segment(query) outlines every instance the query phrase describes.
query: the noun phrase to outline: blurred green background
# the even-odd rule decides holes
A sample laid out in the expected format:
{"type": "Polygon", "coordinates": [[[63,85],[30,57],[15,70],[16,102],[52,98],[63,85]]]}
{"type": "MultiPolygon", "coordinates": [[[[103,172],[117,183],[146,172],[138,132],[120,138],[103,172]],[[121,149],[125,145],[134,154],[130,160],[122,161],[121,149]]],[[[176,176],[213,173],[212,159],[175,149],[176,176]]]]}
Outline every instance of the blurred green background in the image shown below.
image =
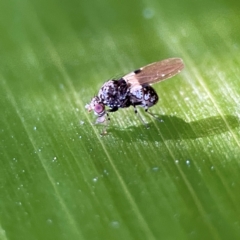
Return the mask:
{"type": "Polygon", "coordinates": [[[239,239],[240,235],[240,164],[239,104],[240,86],[239,76],[240,54],[240,4],[236,1],[196,1],[182,0],[158,1],[154,0],[136,1],[121,1],[105,0],[101,1],[9,0],[0,2],[0,147],[0,240],[105,239],[166,239],[239,239]],[[172,79],[153,86],[159,94],[159,103],[151,109],[163,121],[159,122],[141,112],[143,118],[151,128],[146,130],[131,108],[112,113],[108,136],[101,137],[102,126],[92,125],[94,118],[93,114],[88,114],[84,107],[107,79],[120,76],[149,63],[170,57],[181,57],[185,63],[184,71],[172,79]]]}

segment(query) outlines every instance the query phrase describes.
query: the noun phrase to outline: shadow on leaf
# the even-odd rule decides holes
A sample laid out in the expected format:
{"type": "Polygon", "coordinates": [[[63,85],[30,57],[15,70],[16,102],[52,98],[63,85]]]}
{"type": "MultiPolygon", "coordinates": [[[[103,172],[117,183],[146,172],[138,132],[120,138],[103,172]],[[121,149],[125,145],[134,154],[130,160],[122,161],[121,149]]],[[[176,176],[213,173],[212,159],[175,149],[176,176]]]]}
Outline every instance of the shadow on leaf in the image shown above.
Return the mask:
{"type": "Polygon", "coordinates": [[[196,121],[191,122],[187,122],[180,118],[174,116],[160,115],[158,117],[159,121],[153,119],[148,125],[149,129],[145,129],[144,125],[137,126],[133,126],[120,130],[114,127],[111,131],[114,135],[118,137],[122,137],[126,138],[126,131],[128,131],[131,141],[134,140],[130,135],[135,136],[139,136],[141,139],[153,141],[159,140],[160,137],[163,140],[174,139],[172,140],[187,139],[195,139],[209,136],[213,135],[217,135],[226,132],[228,132],[235,128],[239,127],[240,123],[239,118],[231,115],[217,116],[206,118],[196,121]]]}

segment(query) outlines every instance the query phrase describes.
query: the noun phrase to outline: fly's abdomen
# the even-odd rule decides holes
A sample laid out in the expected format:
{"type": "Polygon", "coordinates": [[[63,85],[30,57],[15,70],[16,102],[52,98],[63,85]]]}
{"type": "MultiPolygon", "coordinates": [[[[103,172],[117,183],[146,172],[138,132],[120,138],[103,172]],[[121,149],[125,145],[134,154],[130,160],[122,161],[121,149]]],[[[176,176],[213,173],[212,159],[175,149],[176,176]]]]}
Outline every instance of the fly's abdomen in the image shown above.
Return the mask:
{"type": "Polygon", "coordinates": [[[146,109],[154,105],[158,102],[158,96],[154,89],[150,86],[149,85],[141,86],[143,85],[139,85],[134,87],[133,87],[130,92],[130,100],[132,105],[134,106],[139,105],[145,108],[146,109]]]}

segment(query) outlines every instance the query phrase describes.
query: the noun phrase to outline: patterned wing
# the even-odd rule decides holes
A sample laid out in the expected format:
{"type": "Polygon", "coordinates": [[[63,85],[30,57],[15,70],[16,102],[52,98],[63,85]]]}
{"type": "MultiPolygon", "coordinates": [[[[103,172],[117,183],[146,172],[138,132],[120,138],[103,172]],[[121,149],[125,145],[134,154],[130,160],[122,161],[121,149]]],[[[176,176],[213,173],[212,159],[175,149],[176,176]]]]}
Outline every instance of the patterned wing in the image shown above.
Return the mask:
{"type": "Polygon", "coordinates": [[[131,87],[138,85],[148,84],[152,84],[172,77],[177,74],[184,68],[184,64],[181,58],[170,58],[164,60],[147,65],[128,74],[123,77],[124,80],[131,85],[131,87]]]}

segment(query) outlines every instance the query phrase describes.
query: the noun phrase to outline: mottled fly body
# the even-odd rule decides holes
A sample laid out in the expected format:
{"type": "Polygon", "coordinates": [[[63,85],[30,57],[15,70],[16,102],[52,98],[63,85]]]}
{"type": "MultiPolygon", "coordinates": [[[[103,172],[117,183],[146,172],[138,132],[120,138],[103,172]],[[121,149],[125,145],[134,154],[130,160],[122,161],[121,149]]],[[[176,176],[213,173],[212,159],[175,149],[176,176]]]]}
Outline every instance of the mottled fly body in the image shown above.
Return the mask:
{"type": "Polygon", "coordinates": [[[147,110],[158,102],[158,96],[156,92],[152,87],[151,84],[156,83],[161,81],[172,77],[180,72],[184,67],[182,59],[178,58],[170,58],[164,60],[147,65],[132,72],[126,75],[119,79],[115,79],[107,81],[103,85],[100,89],[97,95],[93,97],[90,103],[85,106],[89,112],[93,110],[97,118],[96,123],[105,123],[107,124],[110,119],[108,113],[117,111],[120,108],[126,108],[133,105],[135,113],[137,113],[136,105],[144,108],[146,112],[153,116],[155,116],[147,110]]]}

